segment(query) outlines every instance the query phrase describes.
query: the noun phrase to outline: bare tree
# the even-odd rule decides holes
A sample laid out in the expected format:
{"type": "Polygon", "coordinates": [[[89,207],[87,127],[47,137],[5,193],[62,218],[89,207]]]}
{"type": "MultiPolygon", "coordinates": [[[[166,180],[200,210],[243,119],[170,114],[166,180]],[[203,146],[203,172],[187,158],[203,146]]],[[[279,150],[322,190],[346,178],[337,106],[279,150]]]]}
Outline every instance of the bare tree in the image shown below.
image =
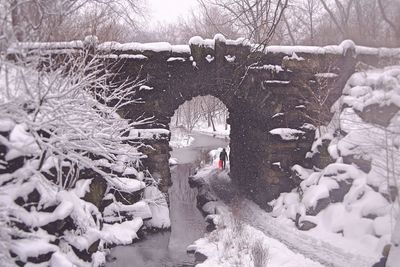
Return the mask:
{"type": "Polygon", "coordinates": [[[351,10],[355,1],[356,0],[335,0],[333,5],[328,2],[329,1],[324,0],[320,0],[321,3],[323,7],[328,14],[330,19],[334,24],[339,31],[343,39],[349,38],[349,22],[350,18],[351,10]]]}
{"type": "Polygon", "coordinates": [[[59,41],[61,40],[65,29],[75,22],[71,17],[77,17],[91,9],[100,9],[109,14],[113,13],[113,17],[117,17],[117,22],[127,25],[127,27],[134,28],[138,26],[138,17],[143,13],[143,9],[140,3],[141,0],[120,0],[116,1],[108,0],[3,0],[0,2],[1,8],[1,21],[0,40],[9,42],[18,41],[59,41]],[[67,20],[69,24],[66,24],[67,20]]]}
{"type": "Polygon", "coordinates": [[[208,127],[212,127],[214,132],[216,131],[215,123],[215,119],[221,115],[225,110],[225,105],[218,99],[212,96],[206,96],[201,98],[201,106],[203,114],[203,116],[207,121],[207,125],[208,127]]]}
{"type": "Polygon", "coordinates": [[[180,19],[178,26],[181,32],[181,36],[186,40],[188,40],[193,36],[199,35],[200,36],[212,37],[218,33],[221,33],[228,38],[235,39],[239,37],[240,31],[231,23],[226,23],[229,19],[227,15],[222,13],[220,7],[216,6],[203,6],[203,4],[197,12],[192,11],[190,15],[185,19],[180,19]]]}
{"type": "Polygon", "coordinates": [[[196,98],[188,102],[183,105],[183,116],[185,124],[186,129],[190,132],[192,131],[198,122],[201,118],[203,114],[202,113],[200,104],[200,100],[196,98]]]}
{"type": "Polygon", "coordinates": [[[383,19],[390,27],[394,33],[397,45],[399,45],[400,43],[400,22],[399,15],[398,15],[400,11],[400,4],[398,1],[382,0],[377,0],[378,2],[379,9],[381,13],[383,19]]]}
{"type": "Polygon", "coordinates": [[[179,107],[175,113],[172,121],[175,121],[175,126],[179,126],[179,121],[190,132],[200,124],[207,123],[207,126],[212,128],[214,132],[217,131],[216,127],[217,123],[220,124],[225,124],[227,129],[226,120],[228,111],[226,107],[218,98],[208,95],[206,96],[196,97],[191,100],[186,102],[179,107]]]}
{"type": "MultiPolygon", "coordinates": [[[[281,19],[285,10],[288,6],[288,0],[279,0],[275,1],[269,0],[199,0],[200,4],[208,11],[212,6],[217,7],[222,11],[222,16],[226,17],[224,24],[232,24],[240,30],[244,30],[244,34],[250,39],[259,44],[266,44],[270,42],[281,19]]],[[[208,16],[212,21],[213,19],[209,14],[208,16]]]]}
{"type": "Polygon", "coordinates": [[[314,45],[316,44],[316,40],[317,28],[319,26],[322,15],[322,7],[319,0],[309,0],[301,1],[297,0],[292,2],[283,17],[291,39],[293,44],[298,43],[314,45]]]}

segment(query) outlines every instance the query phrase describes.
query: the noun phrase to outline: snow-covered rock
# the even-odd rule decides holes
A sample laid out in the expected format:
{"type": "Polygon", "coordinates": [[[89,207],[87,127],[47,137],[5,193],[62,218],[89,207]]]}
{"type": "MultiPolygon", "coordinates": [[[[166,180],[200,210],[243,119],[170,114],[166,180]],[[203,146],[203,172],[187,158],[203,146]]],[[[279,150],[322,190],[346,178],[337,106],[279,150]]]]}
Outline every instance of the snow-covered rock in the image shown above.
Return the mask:
{"type": "MultiPolygon", "coordinates": [[[[394,187],[400,183],[397,175],[387,175],[393,172],[397,174],[398,170],[395,163],[400,160],[399,140],[400,130],[400,106],[398,102],[400,94],[400,66],[394,66],[381,69],[375,69],[353,74],[347,82],[343,91],[343,95],[332,108],[333,115],[332,122],[316,131],[316,139],[308,156],[313,157],[313,163],[318,165],[311,169],[307,169],[297,165],[292,167],[293,174],[300,183],[299,187],[288,193],[282,193],[280,197],[270,203],[273,208],[272,215],[276,217],[283,217],[291,219],[299,229],[306,230],[323,236],[334,235],[336,239],[343,238],[368,245],[378,258],[384,246],[390,243],[390,236],[395,239],[394,219],[400,211],[398,199],[398,188],[394,187]],[[328,158],[322,162],[314,160],[317,154],[328,158]],[[392,107],[389,111],[386,107],[392,107]]],[[[353,42],[345,42],[341,45],[344,53],[355,49],[353,42]]],[[[275,129],[270,134],[278,134],[285,137],[287,132],[280,129],[275,129]]]]}

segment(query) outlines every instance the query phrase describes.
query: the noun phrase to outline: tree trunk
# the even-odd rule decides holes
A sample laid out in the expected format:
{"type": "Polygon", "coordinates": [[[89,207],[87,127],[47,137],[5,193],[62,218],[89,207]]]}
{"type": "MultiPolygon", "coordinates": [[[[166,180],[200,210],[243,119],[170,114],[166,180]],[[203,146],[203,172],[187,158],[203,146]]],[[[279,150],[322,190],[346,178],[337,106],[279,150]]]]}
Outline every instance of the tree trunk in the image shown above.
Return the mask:
{"type": "Polygon", "coordinates": [[[224,115],[225,119],[225,130],[228,130],[227,117],[227,112],[225,112],[225,117],[224,115]]]}
{"type": "Polygon", "coordinates": [[[210,120],[212,125],[213,131],[214,132],[216,132],[216,130],[214,122],[212,117],[210,115],[210,120]]]}
{"type": "Polygon", "coordinates": [[[13,0],[10,5],[11,11],[11,21],[13,32],[14,35],[18,42],[19,41],[23,41],[23,34],[19,24],[20,24],[20,17],[18,4],[18,0],[13,0]]]}
{"type": "Polygon", "coordinates": [[[179,107],[177,111],[176,110],[176,115],[175,126],[177,127],[179,123],[179,119],[180,113],[179,107]]]}

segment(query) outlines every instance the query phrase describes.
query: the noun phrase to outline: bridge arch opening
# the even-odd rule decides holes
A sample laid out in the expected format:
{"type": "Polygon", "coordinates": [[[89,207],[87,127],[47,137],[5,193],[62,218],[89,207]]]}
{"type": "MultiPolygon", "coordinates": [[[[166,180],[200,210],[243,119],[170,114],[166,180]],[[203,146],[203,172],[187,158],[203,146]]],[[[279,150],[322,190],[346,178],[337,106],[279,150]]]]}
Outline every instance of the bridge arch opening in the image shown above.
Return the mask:
{"type": "Polygon", "coordinates": [[[209,156],[210,150],[225,148],[229,153],[229,142],[230,126],[228,123],[229,111],[225,104],[217,98],[210,95],[193,97],[191,100],[186,101],[177,108],[170,120],[169,128],[171,132],[170,145],[173,150],[173,157],[177,157],[179,163],[188,163],[194,161],[197,166],[202,166],[206,164],[213,164],[217,165],[216,159],[218,155],[215,155],[214,160],[209,156]]]}

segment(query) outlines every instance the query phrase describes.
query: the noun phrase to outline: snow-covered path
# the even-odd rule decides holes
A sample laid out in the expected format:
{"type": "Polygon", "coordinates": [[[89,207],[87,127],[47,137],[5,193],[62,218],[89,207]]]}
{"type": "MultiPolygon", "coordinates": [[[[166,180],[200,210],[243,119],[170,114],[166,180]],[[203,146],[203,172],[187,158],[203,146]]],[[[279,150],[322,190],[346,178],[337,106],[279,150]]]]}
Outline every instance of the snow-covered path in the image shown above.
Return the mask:
{"type": "MultiPolygon", "coordinates": [[[[306,257],[327,266],[340,267],[350,266],[355,267],[364,267],[371,266],[376,262],[376,258],[370,257],[363,255],[358,255],[344,251],[344,250],[329,243],[313,237],[296,229],[291,225],[289,225],[284,221],[272,217],[253,202],[243,197],[227,179],[218,179],[215,171],[210,173],[214,177],[209,180],[213,190],[217,197],[218,197],[234,211],[235,215],[248,224],[261,231],[268,236],[281,242],[293,251],[302,254],[306,257]]],[[[225,174],[220,174],[220,176],[225,174]]]]}

